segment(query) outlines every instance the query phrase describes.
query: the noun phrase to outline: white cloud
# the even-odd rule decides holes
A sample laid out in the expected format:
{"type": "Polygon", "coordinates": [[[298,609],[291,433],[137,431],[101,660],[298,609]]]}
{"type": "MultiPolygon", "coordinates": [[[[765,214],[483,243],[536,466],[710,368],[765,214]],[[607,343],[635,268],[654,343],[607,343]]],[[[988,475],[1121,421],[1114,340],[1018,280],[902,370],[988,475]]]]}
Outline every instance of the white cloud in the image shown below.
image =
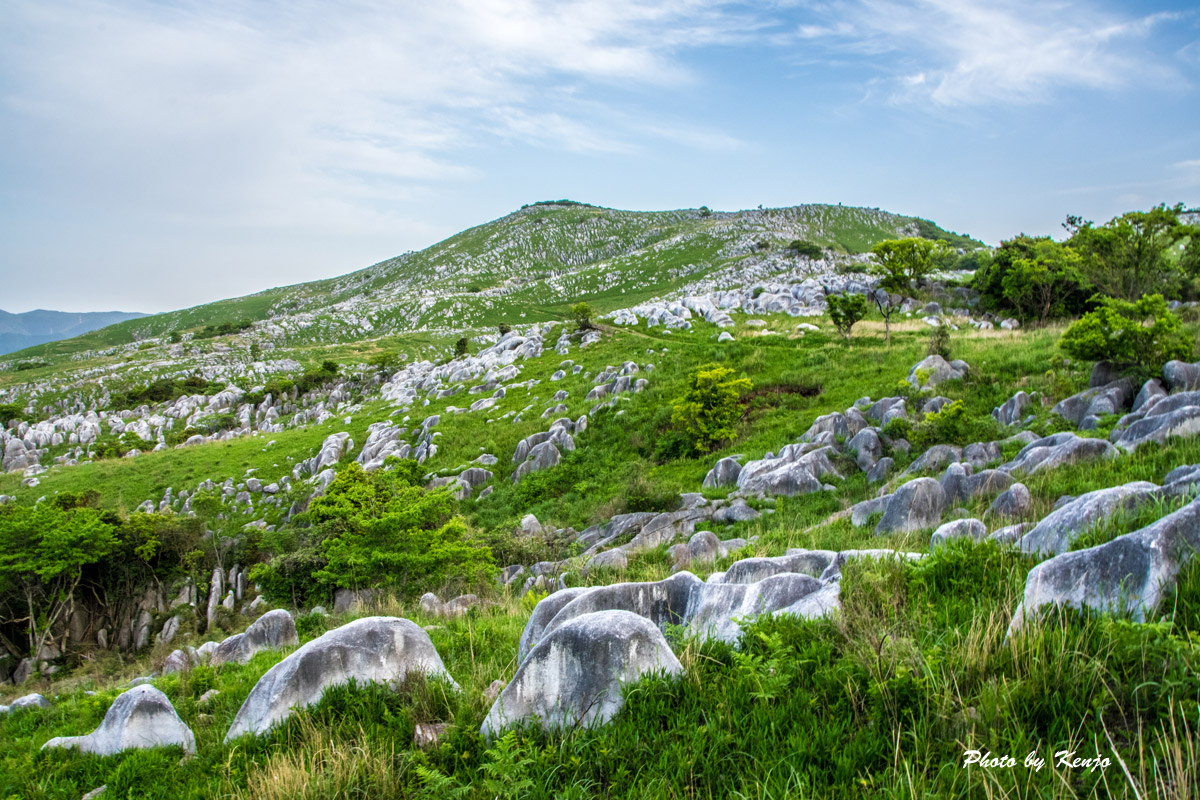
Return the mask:
{"type": "MultiPolygon", "coordinates": [[[[594,87],[612,94],[630,87],[673,87],[693,80],[677,55],[688,48],[732,42],[754,31],[755,21],[734,15],[715,0],[572,0],[444,0],[432,4],[369,0],[337,5],[305,0],[266,3],[190,1],[179,5],[88,0],[52,4],[14,0],[0,14],[0,122],[0,141],[10,152],[23,153],[39,187],[88,205],[116,206],[243,226],[286,221],[347,233],[383,229],[395,222],[386,207],[437,183],[478,178],[469,157],[492,137],[567,151],[627,152],[660,123],[628,120],[578,96],[594,87]]],[[[689,139],[698,146],[721,141],[721,134],[699,131],[689,139]]]]}
{"type": "Polygon", "coordinates": [[[944,107],[1040,102],[1050,100],[1056,90],[1082,88],[1111,89],[1170,72],[1155,55],[1137,47],[1150,32],[1173,15],[1115,16],[1086,3],[1044,2],[1036,0],[851,0],[812,8],[814,14],[836,20],[837,26],[804,25],[797,35],[799,48],[816,42],[834,50],[853,52],[889,73],[893,84],[891,99],[896,102],[927,101],[944,107]]]}

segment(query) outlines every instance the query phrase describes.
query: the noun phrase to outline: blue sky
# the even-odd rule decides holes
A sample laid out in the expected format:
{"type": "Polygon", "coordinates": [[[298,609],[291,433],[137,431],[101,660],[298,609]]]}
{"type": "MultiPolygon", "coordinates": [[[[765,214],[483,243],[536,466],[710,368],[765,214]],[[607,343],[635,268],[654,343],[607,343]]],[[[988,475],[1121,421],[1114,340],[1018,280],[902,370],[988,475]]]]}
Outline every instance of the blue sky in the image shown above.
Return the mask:
{"type": "Polygon", "coordinates": [[[526,202],[564,198],[639,211],[708,205],[721,210],[837,201],[923,216],[994,244],[1019,232],[1058,235],[1067,213],[1098,220],[1161,202],[1200,205],[1200,11],[1192,3],[935,0],[833,0],[825,2],[442,0],[438,2],[138,2],[7,0],[0,9],[0,309],[161,311],[351,271],[508,213],[526,202]]]}

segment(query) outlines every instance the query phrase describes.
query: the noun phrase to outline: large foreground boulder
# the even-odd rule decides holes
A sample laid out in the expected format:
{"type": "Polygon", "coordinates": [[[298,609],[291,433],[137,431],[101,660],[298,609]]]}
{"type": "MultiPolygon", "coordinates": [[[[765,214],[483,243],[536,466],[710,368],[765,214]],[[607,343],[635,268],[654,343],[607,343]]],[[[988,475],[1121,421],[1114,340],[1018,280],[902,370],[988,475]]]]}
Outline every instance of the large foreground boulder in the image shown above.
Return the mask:
{"type": "Polygon", "coordinates": [[[282,609],[275,609],[264,614],[247,628],[245,632],[227,638],[220,643],[211,658],[211,665],[216,666],[231,662],[246,664],[258,651],[296,645],[299,643],[295,623],[290,613],[282,609]]]}
{"type": "Polygon", "coordinates": [[[1009,628],[1010,634],[1020,630],[1030,618],[1036,617],[1045,606],[1066,606],[1078,609],[1087,608],[1103,612],[1126,613],[1139,622],[1158,609],[1164,595],[1173,589],[1179,571],[1200,547],[1200,498],[1175,512],[1142,529],[1088,549],[1063,553],[1035,566],[1028,575],[1022,603],[1018,606],[1009,628]]]}
{"type": "Polygon", "coordinates": [[[84,752],[104,756],[116,754],[129,749],[180,746],[188,753],[195,753],[195,736],[179,717],[167,697],[152,685],[142,684],[118,696],[109,709],[100,725],[92,733],[81,736],[51,738],[42,748],[76,748],[84,752]]]}
{"type": "Polygon", "coordinates": [[[409,620],[389,617],[369,617],[353,621],[309,642],[266,672],[251,691],[236,717],[225,739],[231,741],[246,733],[261,734],[287,719],[295,708],[316,704],[328,688],[350,682],[376,682],[394,685],[402,683],[409,672],[420,672],[430,677],[444,679],[458,688],[447,672],[426,631],[409,620]]]}
{"type": "Polygon", "coordinates": [[[683,669],[658,628],[648,620],[629,611],[607,610],[578,616],[550,633],[533,649],[496,700],[481,728],[481,735],[490,738],[520,720],[532,717],[546,730],[604,724],[618,712],[623,704],[621,687],[648,673],[680,674],[683,669]]]}

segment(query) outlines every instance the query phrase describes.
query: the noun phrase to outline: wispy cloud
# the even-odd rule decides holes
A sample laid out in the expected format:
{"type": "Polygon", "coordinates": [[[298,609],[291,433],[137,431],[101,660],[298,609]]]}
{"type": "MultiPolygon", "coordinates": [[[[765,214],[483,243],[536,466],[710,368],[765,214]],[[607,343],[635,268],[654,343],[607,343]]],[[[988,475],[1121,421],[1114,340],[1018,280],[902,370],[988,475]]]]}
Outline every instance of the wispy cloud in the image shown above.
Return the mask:
{"type": "Polygon", "coordinates": [[[1165,12],[1140,16],[1118,16],[1085,3],[1043,2],[1032,0],[849,0],[812,6],[809,11],[817,21],[801,24],[794,32],[795,46],[809,57],[808,48],[821,47],[841,53],[851,52],[887,75],[888,97],[895,102],[926,101],[945,107],[1041,102],[1052,99],[1056,90],[1083,88],[1111,89],[1149,78],[1170,75],[1170,67],[1143,47],[1150,32],[1176,16],[1165,12]]]}
{"type": "MultiPolygon", "coordinates": [[[[386,201],[433,183],[477,178],[467,157],[490,137],[566,151],[625,152],[639,146],[668,120],[620,124],[621,115],[578,97],[591,89],[612,94],[634,87],[684,86],[695,78],[677,56],[690,48],[736,42],[755,31],[757,21],[714,0],[572,0],[459,0],[401,4],[379,0],[333,5],[307,0],[260,3],[243,2],[123,3],[89,0],[50,4],[13,0],[0,15],[0,106],[8,133],[0,132],[0,144],[39,156],[42,186],[52,182],[82,203],[124,204],[244,225],[278,219],[282,203],[295,223],[351,229],[389,225],[386,201]]],[[[673,140],[698,147],[725,140],[717,131],[699,131],[673,140]]]]}

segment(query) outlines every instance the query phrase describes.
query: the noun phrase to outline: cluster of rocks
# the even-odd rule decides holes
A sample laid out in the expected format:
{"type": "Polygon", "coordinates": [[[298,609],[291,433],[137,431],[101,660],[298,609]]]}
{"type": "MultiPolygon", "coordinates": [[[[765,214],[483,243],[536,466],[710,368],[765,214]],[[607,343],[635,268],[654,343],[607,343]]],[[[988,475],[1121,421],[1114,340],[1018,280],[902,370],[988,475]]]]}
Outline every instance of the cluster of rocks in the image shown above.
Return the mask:
{"type": "Polygon", "coordinates": [[[517,443],[511,462],[518,465],[512,475],[511,482],[516,483],[532,472],[544,470],[557,465],[561,459],[563,451],[570,452],[576,449],[576,444],[572,434],[582,433],[587,428],[587,415],[573,421],[566,417],[555,420],[546,431],[533,434],[517,443]]]}
{"type": "Polygon", "coordinates": [[[663,637],[667,626],[685,626],[695,637],[737,642],[741,621],[764,614],[788,614],[806,618],[820,617],[839,607],[841,567],[854,558],[917,558],[921,555],[884,550],[842,552],[790,550],[783,557],[744,559],[702,581],[690,572],[681,572],[661,581],[562,590],[539,601],[520,639],[517,672],[496,698],[480,731],[490,738],[513,724],[530,719],[548,730],[606,723],[622,706],[621,686],[649,673],[676,675],[684,671],[663,637]]]}

